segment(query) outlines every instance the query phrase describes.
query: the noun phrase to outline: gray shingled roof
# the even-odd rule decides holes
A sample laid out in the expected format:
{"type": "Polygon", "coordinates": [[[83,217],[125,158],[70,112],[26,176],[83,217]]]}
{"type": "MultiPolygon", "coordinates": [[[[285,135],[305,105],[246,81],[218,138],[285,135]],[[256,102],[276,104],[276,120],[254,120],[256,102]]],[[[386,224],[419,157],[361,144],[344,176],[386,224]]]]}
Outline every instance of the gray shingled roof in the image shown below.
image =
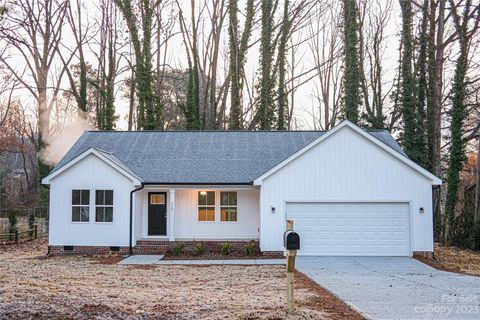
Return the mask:
{"type": "MultiPolygon", "coordinates": [[[[324,134],[322,131],[89,131],[84,133],[54,169],[55,171],[90,148],[96,148],[112,160],[137,176],[143,183],[177,183],[192,184],[196,183],[243,184],[250,183],[267,171],[324,134]]],[[[393,149],[404,155],[402,149],[387,131],[381,130],[368,132],[393,149]]]]}

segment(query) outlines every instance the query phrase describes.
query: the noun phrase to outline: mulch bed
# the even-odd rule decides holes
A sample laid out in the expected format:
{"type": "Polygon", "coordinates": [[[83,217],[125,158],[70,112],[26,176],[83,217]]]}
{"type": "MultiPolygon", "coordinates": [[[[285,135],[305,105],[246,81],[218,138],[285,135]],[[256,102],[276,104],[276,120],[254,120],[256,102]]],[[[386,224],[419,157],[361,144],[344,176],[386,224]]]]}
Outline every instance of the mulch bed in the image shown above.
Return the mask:
{"type": "Polygon", "coordinates": [[[451,246],[445,246],[435,243],[434,259],[428,259],[423,257],[417,256],[414,258],[434,268],[439,270],[464,274],[476,276],[480,276],[480,252],[476,252],[471,250],[463,249],[451,246]]]}

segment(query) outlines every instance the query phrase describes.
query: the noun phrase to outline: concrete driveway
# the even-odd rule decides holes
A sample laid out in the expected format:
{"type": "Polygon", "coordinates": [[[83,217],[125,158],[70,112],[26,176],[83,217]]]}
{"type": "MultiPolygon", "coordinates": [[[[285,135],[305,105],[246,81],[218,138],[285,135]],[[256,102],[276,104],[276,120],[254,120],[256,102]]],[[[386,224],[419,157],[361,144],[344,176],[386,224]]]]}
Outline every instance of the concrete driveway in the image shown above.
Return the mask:
{"type": "Polygon", "coordinates": [[[297,269],[334,294],[368,318],[373,319],[480,319],[480,277],[469,276],[436,270],[412,258],[402,257],[298,257],[296,264],[297,269]]]}

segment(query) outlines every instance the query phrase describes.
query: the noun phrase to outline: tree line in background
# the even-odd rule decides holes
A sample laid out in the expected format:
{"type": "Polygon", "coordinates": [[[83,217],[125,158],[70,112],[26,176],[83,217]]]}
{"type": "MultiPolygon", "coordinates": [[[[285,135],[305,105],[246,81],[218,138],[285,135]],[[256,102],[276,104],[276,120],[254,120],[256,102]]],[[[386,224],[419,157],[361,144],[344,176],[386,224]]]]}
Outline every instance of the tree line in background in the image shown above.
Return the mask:
{"type": "MultiPolygon", "coordinates": [[[[435,237],[445,243],[468,238],[480,248],[480,188],[479,184],[480,74],[478,51],[480,47],[480,3],[469,0],[344,0],[340,1],[288,0],[214,0],[205,2],[168,0],[101,0],[97,2],[50,0],[40,1],[21,0],[0,4],[0,52],[1,92],[0,125],[5,128],[0,135],[0,153],[33,149],[38,152],[51,142],[50,137],[69,129],[67,119],[76,116],[87,120],[92,128],[114,131],[120,121],[125,121],[127,130],[167,130],[172,129],[283,130],[307,128],[327,131],[344,118],[365,128],[386,129],[396,136],[410,158],[445,181],[445,186],[434,190],[435,237]],[[466,189],[475,191],[474,201],[463,201],[466,189]],[[30,104],[18,97],[19,93],[30,96],[30,104]],[[122,119],[118,111],[121,104],[127,110],[122,119]]],[[[44,176],[49,169],[41,160],[36,175],[44,176]]],[[[35,182],[28,190],[38,190],[35,182]]]]}

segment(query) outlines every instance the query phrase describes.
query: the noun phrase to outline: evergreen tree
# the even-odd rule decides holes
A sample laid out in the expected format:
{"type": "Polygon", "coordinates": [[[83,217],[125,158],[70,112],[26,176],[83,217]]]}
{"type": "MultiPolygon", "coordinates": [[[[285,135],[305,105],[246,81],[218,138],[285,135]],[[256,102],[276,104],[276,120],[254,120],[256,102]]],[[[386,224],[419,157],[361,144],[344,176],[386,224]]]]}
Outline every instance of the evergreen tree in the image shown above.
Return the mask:
{"type": "Polygon", "coordinates": [[[280,39],[278,51],[279,74],[278,83],[278,113],[277,130],[286,130],[288,127],[288,100],[286,84],[286,58],[287,42],[289,37],[290,29],[290,19],[288,15],[289,1],[285,0],[284,5],[284,9],[282,26],[280,39]]]}
{"type": "Polygon", "coordinates": [[[412,14],[412,5],[411,1],[399,0],[402,11],[402,53],[401,76],[400,101],[404,126],[402,136],[402,143],[406,153],[412,160],[420,164],[424,163],[425,150],[422,154],[421,148],[418,147],[418,141],[417,136],[422,129],[419,128],[420,121],[417,108],[416,89],[415,79],[413,75],[412,67],[413,55],[412,14]]]}
{"type": "Polygon", "coordinates": [[[195,62],[192,67],[189,68],[188,81],[186,101],[185,109],[184,111],[186,119],[186,128],[190,130],[200,130],[201,128],[200,114],[199,105],[199,83],[198,68],[195,62]]]}
{"type": "Polygon", "coordinates": [[[459,55],[456,62],[452,87],[451,92],[451,98],[452,106],[448,113],[451,118],[450,130],[451,140],[449,151],[450,155],[447,177],[448,188],[446,197],[445,210],[446,222],[444,228],[444,241],[449,241],[455,218],[455,211],[458,195],[458,190],[460,182],[460,172],[466,159],[465,152],[465,143],[462,138],[463,134],[463,126],[467,113],[465,108],[466,86],[465,80],[467,71],[468,61],[468,46],[469,36],[467,35],[469,18],[471,5],[471,0],[466,0],[463,16],[463,20],[457,12],[455,4],[451,1],[453,16],[459,43],[459,55]]]}
{"type": "MultiPolygon", "coordinates": [[[[429,30],[427,42],[427,71],[428,77],[426,99],[426,118],[425,122],[426,130],[428,161],[427,159],[427,167],[431,172],[435,174],[433,166],[433,151],[434,123],[433,119],[434,117],[435,105],[433,95],[434,90],[435,68],[435,39],[436,28],[435,19],[436,7],[434,2],[430,5],[429,14],[429,30]]],[[[434,227],[437,233],[438,228],[434,227]]]]}
{"type": "MultiPolygon", "coordinates": [[[[186,128],[190,130],[198,130],[202,129],[202,123],[200,115],[200,104],[199,81],[199,73],[197,61],[195,57],[195,52],[193,55],[193,63],[190,54],[187,47],[187,58],[189,67],[188,72],[188,80],[186,98],[185,106],[181,106],[183,110],[186,120],[186,128]]],[[[183,14],[181,10],[179,13],[181,22],[183,20],[183,14]]],[[[183,25],[180,23],[181,33],[184,34],[183,25]]],[[[194,44],[194,50],[196,50],[196,44],[194,44]]]]}
{"type": "Polygon", "coordinates": [[[158,1],[144,0],[139,1],[140,13],[137,17],[136,11],[132,6],[132,1],[128,0],[113,0],[119,8],[126,22],[130,33],[130,37],[135,54],[135,79],[138,99],[137,116],[137,127],[140,129],[161,129],[163,126],[161,117],[158,117],[162,108],[161,104],[155,105],[155,99],[153,91],[152,56],[151,49],[153,10],[154,6],[158,5],[158,1]],[[140,30],[143,34],[140,38],[140,30]],[[140,25],[136,24],[140,21],[140,25]]]}
{"type": "Polygon", "coordinates": [[[428,86],[427,69],[428,39],[429,7],[429,0],[424,0],[422,14],[422,18],[420,30],[420,34],[418,38],[419,48],[419,53],[416,68],[416,79],[417,84],[416,91],[416,118],[417,126],[416,124],[415,147],[416,151],[420,157],[417,160],[419,164],[426,168],[428,167],[427,150],[426,123],[426,111],[428,86]]]}
{"type": "Polygon", "coordinates": [[[241,117],[242,109],[241,111],[240,82],[239,44],[238,25],[238,19],[237,15],[238,11],[238,0],[230,0],[228,5],[229,21],[229,63],[229,70],[231,93],[230,99],[231,103],[230,108],[229,129],[237,130],[241,128],[241,117]]]}
{"type": "Polygon", "coordinates": [[[244,74],[244,65],[245,65],[249,39],[251,35],[251,31],[253,26],[254,10],[254,0],[247,0],[246,10],[246,14],[243,32],[240,37],[237,14],[238,12],[238,0],[230,0],[228,9],[229,15],[229,56],[230,64],[229,68],[230,84],[231,89],[230,96],[231,106],[230,104],[229,129],[238,130],[243,128],[242,111],[242,93],[244,74]]]}
{"type": "Polygon", "coordinates": [[[259,123],[260,130],[267,130],[272,129],[275,119],[273,106],[274,81],[272,78],[272,67],[273,53],[274,49],[272,43],[272,36],[273,28],[272,24],[273,16],[273,0],[262,0],[262,4],[261,9],[262,13],[261,22],[260,61],[260,72],[259,95],[259,103],[256,115],[256,122],[259,123]]]}
{"type": "Polygon", "coordinates": [[[361,103],[361,99],[360,88],[361,80],[359,56],[359,43],[358,34],[359,30],[357,18],[357,9],[355,0],[343,0],[343,10],[344,26],[343,30],[344,52],[344,63],[343,86],[343,105],[345,118],[355,123],[358,123],[359,117],[359,107],[361,103]]]}

